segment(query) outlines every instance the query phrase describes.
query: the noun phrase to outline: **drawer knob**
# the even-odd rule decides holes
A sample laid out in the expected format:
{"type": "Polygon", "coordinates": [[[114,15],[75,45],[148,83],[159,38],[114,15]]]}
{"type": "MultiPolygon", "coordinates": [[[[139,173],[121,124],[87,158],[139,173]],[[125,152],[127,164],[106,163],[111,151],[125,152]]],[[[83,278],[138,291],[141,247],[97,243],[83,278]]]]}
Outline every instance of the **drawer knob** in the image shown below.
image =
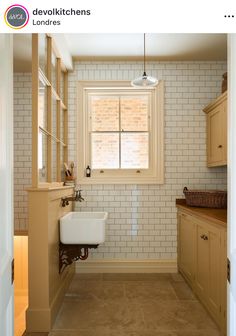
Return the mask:
{"type": "Polygon", "coordinates": [[[203,234],[199,237],[204,240],[208,240],[208,236],[204,234],[203,234]]]}
{"type": "Polygon", "coordinates": [[[222,145],[218,145],[218,148],[222,148],[223,146],[222,145]]]}

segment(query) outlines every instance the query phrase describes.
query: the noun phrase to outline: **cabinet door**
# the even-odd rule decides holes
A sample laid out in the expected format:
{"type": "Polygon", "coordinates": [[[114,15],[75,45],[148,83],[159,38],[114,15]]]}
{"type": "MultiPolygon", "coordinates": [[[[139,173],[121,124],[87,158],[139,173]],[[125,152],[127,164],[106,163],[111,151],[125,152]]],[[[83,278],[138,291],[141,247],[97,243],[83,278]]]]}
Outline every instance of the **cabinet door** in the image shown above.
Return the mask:
{"type": "Polygon", "coordinates": [[[227,335],[226,328],[227,330],[227,235],[226,230],[222,232],[221,239],[222,246],[221,257],[221,322],[222,330],[225,331],[225,335],[227,335]]]}
{"type": "Polygon", "coordinates": [[[192,219],[191,216],[185,215],[187,214],[180,213],[178,217],[178,264],[179,268],[184,274],[190,282],[191,283],[193,282],[194,278],[194,251],[195,229],[195,224],[192,219]]]}
{"type": "Polygon", "coordinates": [[[220,265],[221,255],[221,231],[217,228],[213,226],[205,224],[198,224],[196,229],[197,233],[196,250],[196,291],[203,301],[208,307],[210,311],[215,318],[216,321],[220,321],[220,313],[221,309],[220,300],[221,302],[220,294],[221,290],[220,285],[221,278],[220,274],[220,270],[221,264],[220,265]]]}
{"type": "Polygon", "coordinates": [[[209,253],[208,248],[209,250],[208,237],[208,233],[206,229],[202,226],[199,224],[197,224],[196,229],[196,277],[195,282],[197,294],[202,298],[204,298],[207,296],[208,286],[209,260],[209,253]]]}
{"type": "Polygon", "coordinates": [[[221,104],[223,104],[222,119],[222,153],[222,158],[223,164],[227,164],[227,102],[226,100],[221,104]]]}
{"type": "Polygon", "coordinates": [[[207,143],[208,151],[207,155],[208,157],[208,166],[214,166],[225,165],[227,162],[227,156],[226,158],[227,152],[227,118],[226,101],[223,102],[216,106],[212,111],[208,113],[207,120],[207,125],[208,131],[207,129],[208,136],[207,134],[207,138],[208,145],[207,143]]]}

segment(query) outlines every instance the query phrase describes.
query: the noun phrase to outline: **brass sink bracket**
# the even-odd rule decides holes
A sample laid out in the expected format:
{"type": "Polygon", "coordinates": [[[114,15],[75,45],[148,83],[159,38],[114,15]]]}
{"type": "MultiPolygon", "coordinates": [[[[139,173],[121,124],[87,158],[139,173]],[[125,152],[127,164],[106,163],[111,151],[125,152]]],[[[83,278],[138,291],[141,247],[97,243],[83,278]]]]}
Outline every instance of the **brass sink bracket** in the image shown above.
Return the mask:
{"type": "Polygon", "coordinates": [[[91,245],[75,244],[64,244],[60,242],[59,245],[59,273],[62,273],[66,267],[73,263],[74,261],[81,260],[86,260],[88,257],[88,250],[92,248],[97,248],[99,244],[95,245],[91,245]]]}

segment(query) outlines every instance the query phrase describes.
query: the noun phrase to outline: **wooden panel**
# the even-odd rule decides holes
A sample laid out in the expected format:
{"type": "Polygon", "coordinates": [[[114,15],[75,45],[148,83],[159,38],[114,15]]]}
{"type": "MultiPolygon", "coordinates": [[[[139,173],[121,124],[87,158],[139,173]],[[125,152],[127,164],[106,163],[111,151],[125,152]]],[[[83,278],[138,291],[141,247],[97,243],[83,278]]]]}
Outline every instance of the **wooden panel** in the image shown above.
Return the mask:
{"type": "Polygon", "coordinates": [[[216,224],[214,220],[212,221],[200,217],[201,214],[198,216],[185,213],[184,209],[178,209],[178,267],[187,280],[192,279],[189,283],[201,301],[208,310],[211,315],[222,331],[222,335],[226,335],[226,321],[227,293],[226,278],[227,248],[226,229],[223,225],[216,224]],[[191,240],[193,241],[190,245],[191,240]],[[192,272],[193,274],[191,279],[192,272]]]}
{"type": "Polygon", "coordinates": [[[38,51],[38,34],[32,34],[32,186],[37,188],[38,184],[38,99],[39,81],[39,77],[38,70],[39,66],[38,51]]]}
{"type": "Polygon", "coordinates": [[[182,213],[179,217],[179,232],[178,230],[179,238],[179,265],[182,270],[185,274],[189,281],[192,282],[194,278],[194,250],[193,245],[194,247],[195,231],[195,226],[190,216],[183,214],[182,213]]]}
{"type": "Polygon", "coordinates": [[[220,96],[212,103],[207,106],[204,110],[205,113],[207,113],[207,163],[209,167],[214,166],[221,166],[227,164],[227,92],[226,92],[220,96]]]}
{"type": "Polygon", "coordinates": [[[223,157],[222,155],[223,145],[222,141],[223,137],[222,130],[222,119],[223,107],[224,106],[220,105],[208,114],[208,118],[207,123],[208,121],[208,162],[209,164],[213,164],[219,162],[221,162],[223,157]]]}
{"type": "Polygon", "coordinates": [[[68,268],[61,274],[59,274],[59,228],[58,221],[61,216],[72,210],[71,202],[66,208],[61,207],[61,197],[71,195],[72,188],[62,189],[58,190],[57,188],[54,190],[29,190],[28,194],[29,208],[29,306],[27,310],[27,332],[50,332],[63,299],[67,287],[74,272],[74,265],[68,268]]]}
{"type": "Polygon", "coordinates": [[[222,142],[223,148],[222,159],[225,164],[227,164],[227,101],[226,99],[223,103],[222,126],[222,142]]]}
{"type": "MultiPolygon", "coordinates": [[[[221,247],[222,247],[221,251],[220,272],[220,292],[221,298],[220,296],[221,304],[221,329],[225,331],[227,330],[227,232],[223,231],[221,235],[221,247]]],[[[225,334],[227,335],[227,331],[225,334]]]]}
{"type": "Polygon", "coordinates": [[[209,308],[217,320],[220,321],[220,309],[221,311],[220,302],[220,261],[221,244],[220,239],[220,230],[214,229],[212,226],[209,230],[209,243],[208,241],[209,247],[209,268],[208,273],[209,277],[208,300],[209,308]]]}
{"type": "Polygon", "coordinates": [[[206,297],[209,285],[208,279],[209,265],[208,241],[203,239],[202,237],[207,236],[208,236],[208,232],[206,231],[204,227],[198,224],[196,228],[196,279],[195,277],[196,285],[196,291],[199,296],[204,299],[206,297]]]}

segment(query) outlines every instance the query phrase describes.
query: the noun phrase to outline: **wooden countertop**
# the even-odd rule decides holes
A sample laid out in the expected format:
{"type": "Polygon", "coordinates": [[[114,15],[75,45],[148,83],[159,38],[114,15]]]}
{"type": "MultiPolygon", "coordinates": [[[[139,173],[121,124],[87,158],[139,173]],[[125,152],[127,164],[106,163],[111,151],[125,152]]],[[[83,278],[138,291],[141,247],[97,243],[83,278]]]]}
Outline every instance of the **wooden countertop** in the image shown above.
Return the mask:
{"type": "Polygon", "coordinates": [[[200,217],[210,220],[212,220],[216,223],[221,225],[225,227],[227,227],[227,209],[204,208],[198,207],[194,207],[186,205],[186,200],[184,199],[176,199],[176,206],[185,210],[188,212],[200,217]]]}

